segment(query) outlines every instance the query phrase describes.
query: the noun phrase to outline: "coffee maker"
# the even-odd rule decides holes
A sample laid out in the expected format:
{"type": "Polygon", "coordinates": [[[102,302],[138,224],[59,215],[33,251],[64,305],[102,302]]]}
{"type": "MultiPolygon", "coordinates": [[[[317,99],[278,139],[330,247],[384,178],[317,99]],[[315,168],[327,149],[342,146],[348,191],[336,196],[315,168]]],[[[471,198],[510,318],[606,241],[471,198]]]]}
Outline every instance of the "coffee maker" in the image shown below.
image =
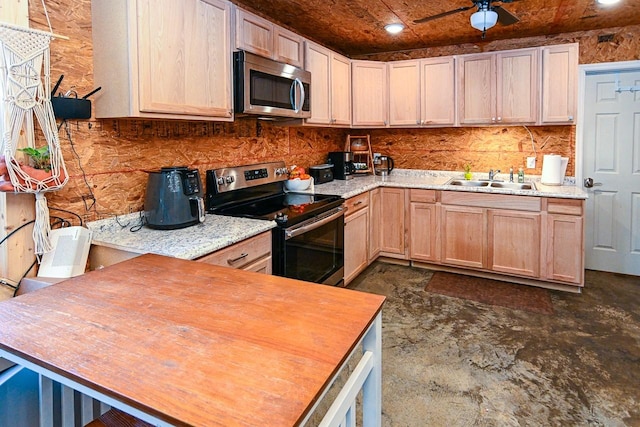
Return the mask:
{"type": "Polygon", "coordinates": [[[353,178],[355,173],[355,167],[353,161],[353,152],[330,152],[328,158],[328,163],[333,165],[333,175],[334,179],[345,180],[353,178]]]}

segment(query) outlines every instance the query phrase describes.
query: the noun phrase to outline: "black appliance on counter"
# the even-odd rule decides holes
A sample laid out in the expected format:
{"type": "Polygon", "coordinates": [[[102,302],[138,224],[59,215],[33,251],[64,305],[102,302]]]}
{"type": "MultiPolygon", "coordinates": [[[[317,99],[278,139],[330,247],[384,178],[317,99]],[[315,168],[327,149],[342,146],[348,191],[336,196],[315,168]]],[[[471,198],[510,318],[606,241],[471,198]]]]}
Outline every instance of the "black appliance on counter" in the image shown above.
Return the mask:
{"type": "Polygon", "coordinates": [[[344,219],[343,200],[340,196],[289,192],[284,191],[284,182],[288,177],[288,172],[283,161],[209,170],[206,173],[206,212],[215,214],[276,221],[277,225],[272,232],[272,270],[275,275],[337,286],[343,282],[344,268],[344,219]]]}
{"type": "Polygon", "coordinates": [[[333,165],[333,178],[340,180],[345,180],[353,178],[355,174],[356,169],[353,160],[353,152],[330,152],[328,155],[328,163],[333,165]]]}
{"type": "Polygon", "coordinates": [[[329,164],[322,164],[320,165],[314,165],[309,167],[309,174],[314,180],[314,184],[316,185],[328,182],[333,181],[333,166],[329,164]]]}
{"type": "Polygon", "coordinates": [[[169,230],[182,228],[203,222],[205,218],[205,211],[202,186],[198,170],[181,166],[176,167],[164,167],[157,171],[149,171],[144,206],[145,216],[148,227],[152,228],[169,230]]]}

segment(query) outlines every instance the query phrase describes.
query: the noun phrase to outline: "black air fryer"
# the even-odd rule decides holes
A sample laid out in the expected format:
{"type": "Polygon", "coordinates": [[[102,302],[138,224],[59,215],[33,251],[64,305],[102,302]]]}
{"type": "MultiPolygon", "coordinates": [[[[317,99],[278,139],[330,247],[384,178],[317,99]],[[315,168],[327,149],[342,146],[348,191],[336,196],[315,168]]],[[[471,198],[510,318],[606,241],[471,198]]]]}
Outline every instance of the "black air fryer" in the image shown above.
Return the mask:
{"type": "Polygon", "coordinates": [[[147,224],[150,228],[167,230],[183,228],[203,222],[205,218],[204,204],[202,186],[198,170],[185,167],[164,167],[160,170],[149,172],[144,208],[147,224]]]}

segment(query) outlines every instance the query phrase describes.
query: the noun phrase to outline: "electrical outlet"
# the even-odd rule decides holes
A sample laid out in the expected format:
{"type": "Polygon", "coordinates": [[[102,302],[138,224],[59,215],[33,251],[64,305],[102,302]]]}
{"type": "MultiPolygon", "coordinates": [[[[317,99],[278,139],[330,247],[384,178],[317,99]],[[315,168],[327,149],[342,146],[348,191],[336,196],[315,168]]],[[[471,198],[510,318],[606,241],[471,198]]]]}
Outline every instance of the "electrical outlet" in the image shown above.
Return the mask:
{"type": "Polygon", "coordinates": [[[532,169],[534,169],[536,166],[536,157],[527,157],[527,168],[532,169]]]}

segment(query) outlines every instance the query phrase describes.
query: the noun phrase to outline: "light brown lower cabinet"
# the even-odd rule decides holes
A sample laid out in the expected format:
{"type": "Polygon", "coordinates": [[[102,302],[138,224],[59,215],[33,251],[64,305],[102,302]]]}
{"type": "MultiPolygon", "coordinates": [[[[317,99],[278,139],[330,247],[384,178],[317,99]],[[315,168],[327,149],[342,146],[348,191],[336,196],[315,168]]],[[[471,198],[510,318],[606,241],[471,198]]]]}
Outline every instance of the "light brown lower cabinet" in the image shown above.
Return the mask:
{"type": "Polygon", "coordinates": [[[426,265],[441,265],[454,272],[459,268],[469,272],[476,271],[481,275],[506,275],[521,283],[534,284],[568,290],[577,289],[573,286],[584,286],[584,235],[583,222],[584,200],[460,192],[420,190],[412,189],[410,193],[409,234],[409,252],[411,260],[426,265]]]}
{"type": "Polygon", "coordinates": [[[579,284],[583,284],[583,277],[584,269],[583,264],[584,255],[583,220],[582,216],[565,215],[557,214],[547,214],[546,269],[546,279],[579,284]]]}
{"type": "Polygon", "coordinates": [[[196,261],[216,265],[230,267],[249,271],[253,271],[268,274],[272,274],[271,239],[271,232],[267,231],[223,249],[201,257],[196,261]]]}
{"type": "Polygon", "coordinates": [[[434,262],[440,260],[438,240],[440,221],[440,209],[436,202],[436,190],[430,190],[410,189],[410,240],[409,244],[410,258],[414,260],[434,262]]]}
{"type": "Polygon", "coordinates": [[[395,258],[404,259],[408,259],[408,251],[406,235],[408,231],[405,219],[405,212],[408,211],[408,197],[405,189],[401,188],[387,187],[381,187],[381,218],[380,222],[381,232],[381,246],[380,255],[395,258]]]}
{"type": "Polygon", "coordinates": [[[368,266],[369,262],[369,193],[363,193],[345,201],[344,236],[344,284],[346,285],[350,282],[362,271],[368,266]]]}
{"type": "Polygon", "coordinates": [[[369,262],[373,262],[379,255],[381,248],[381,220],[382,216],[381,203],[381,188],[377,188],[369,191],[369,262]]]}
{"type": "Polygon", "coordinates": [[[487,213],[488,237],[488,268],[493,271],[537,278],[540,274],[540,259],[541,213],[489,209],[487,213]]]}
{"type": "Polygon", "coordinates": [[[486,209],[474,207],[442,205],[441,210],[442,238],[442,263],[480,269],[486,268],[486,209]]]}

